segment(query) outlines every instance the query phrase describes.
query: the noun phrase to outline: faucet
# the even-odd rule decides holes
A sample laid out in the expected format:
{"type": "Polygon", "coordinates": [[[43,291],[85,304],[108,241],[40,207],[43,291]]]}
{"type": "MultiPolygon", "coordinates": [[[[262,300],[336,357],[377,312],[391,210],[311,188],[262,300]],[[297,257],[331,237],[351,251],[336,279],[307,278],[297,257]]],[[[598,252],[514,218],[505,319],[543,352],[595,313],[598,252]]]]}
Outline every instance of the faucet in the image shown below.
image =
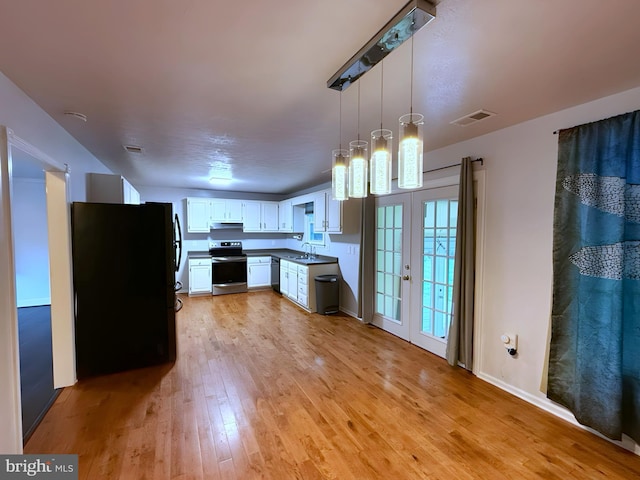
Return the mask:
{"type": "Polygon", "coordinates": [[[302,243],[303,253],[304,251],[304,257],[309,258],[310,256],[310,252],[312,248],[311,244],[307,242],[303,242],[305,243],[302,243]],[[309,251],[307,251],[307,246],[309,247],[309,251]]]}

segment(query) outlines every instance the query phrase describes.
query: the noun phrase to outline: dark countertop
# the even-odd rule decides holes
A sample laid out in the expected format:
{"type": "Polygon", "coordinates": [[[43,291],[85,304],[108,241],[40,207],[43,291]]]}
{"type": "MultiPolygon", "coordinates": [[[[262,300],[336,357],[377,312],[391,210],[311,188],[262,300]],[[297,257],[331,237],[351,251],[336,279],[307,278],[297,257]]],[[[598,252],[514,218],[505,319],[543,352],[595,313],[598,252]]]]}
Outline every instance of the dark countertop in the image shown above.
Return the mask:
{"type": "Polygon", "coordinates": [[[211,256],[208,251],[189,251],[187,254],[187,259],[194,259],[211,258],[211,256]]]}
{"type": "MultiPolygon", "coordinates": [[[[302,258],[296,258],[304,256],[304,252],[288,249],[253,249],[249,250],[242,250],[248,257],[267,256],[275,256],[282,259],[303,265],[311,265],[337,263],[338,259],[334,257],[322,255],[316,255],[314,259],[302,258]]],[[[212,258],[208,251],[189,251],[187,254],[187,259],[193,259],[212,258]]]]}
{"type": "Polygon", "coordinates": [[[304,265],[311,265],[324,264],[337,263],[338,259],[334,257],[322,255],[316,255],[314,259],[300,258],[295,258],[298,257],[304,256],[304,252],[288,249],[255,249],[251,250],[243,250],[249,256],[274,256],[281,259],[304,265]]]}

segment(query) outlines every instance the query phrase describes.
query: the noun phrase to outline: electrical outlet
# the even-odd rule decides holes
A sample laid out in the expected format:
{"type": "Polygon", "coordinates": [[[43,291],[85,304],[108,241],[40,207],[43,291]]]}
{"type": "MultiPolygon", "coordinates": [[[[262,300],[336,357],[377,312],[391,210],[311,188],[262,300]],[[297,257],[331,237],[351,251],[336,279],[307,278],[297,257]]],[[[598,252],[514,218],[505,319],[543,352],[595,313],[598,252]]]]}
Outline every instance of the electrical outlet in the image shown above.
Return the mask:
{"type": "Polygon", "coordinates": [[[517,334],[506,333],[501,336],[501,340],[503,344],[506,349],[516,349],[517,351],[517,334]]]}

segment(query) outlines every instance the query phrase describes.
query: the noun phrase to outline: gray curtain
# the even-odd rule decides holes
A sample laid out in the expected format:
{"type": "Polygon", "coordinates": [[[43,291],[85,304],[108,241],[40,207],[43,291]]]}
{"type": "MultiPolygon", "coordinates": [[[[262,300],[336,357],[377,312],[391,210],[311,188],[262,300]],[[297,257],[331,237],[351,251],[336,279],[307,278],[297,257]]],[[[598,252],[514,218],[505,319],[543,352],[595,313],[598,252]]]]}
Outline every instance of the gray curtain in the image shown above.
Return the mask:
{"type": "Polygon", "coordinates": [[[475,277],[475,202],[472,161],[469,156],[462,159],[459,190],[454,279],[453,294],[453,316],[448,336],[446,355],[448,363],[453,366],[461,364],[468,370],[472,370],[473,362],[474,293],[475,277]]]}

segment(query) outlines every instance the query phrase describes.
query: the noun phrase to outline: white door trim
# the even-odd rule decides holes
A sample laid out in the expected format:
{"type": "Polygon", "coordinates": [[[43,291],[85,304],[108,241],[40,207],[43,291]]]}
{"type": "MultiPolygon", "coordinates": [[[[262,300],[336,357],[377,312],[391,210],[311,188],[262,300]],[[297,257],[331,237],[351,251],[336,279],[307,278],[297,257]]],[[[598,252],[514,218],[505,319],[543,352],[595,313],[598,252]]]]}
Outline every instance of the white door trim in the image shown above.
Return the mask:
{"type": "Polygon", "coordinates": [[[49,249],[56,255],[49,255],[50,271],[53,370],[54,389],[72,385],[77,381],[76,372],[73,283],[72,275],[71,228],[69,201],[68,173],[46,171],[45,175],[46,186],[48,230],[49,249]]]}
{"type": "Polygon", "coordinates": [[[0,452],[11,454],[19,454],[23,452],[22,441],[21,401],[20,386],[17,312],[15,282],[15,272],[11,215],[11,179],[9,135],[9,130],[5,126],[0,126],[0,198],[1,202],[0,215],[0,383],[2,387],[0,391],[0,452]]]}

